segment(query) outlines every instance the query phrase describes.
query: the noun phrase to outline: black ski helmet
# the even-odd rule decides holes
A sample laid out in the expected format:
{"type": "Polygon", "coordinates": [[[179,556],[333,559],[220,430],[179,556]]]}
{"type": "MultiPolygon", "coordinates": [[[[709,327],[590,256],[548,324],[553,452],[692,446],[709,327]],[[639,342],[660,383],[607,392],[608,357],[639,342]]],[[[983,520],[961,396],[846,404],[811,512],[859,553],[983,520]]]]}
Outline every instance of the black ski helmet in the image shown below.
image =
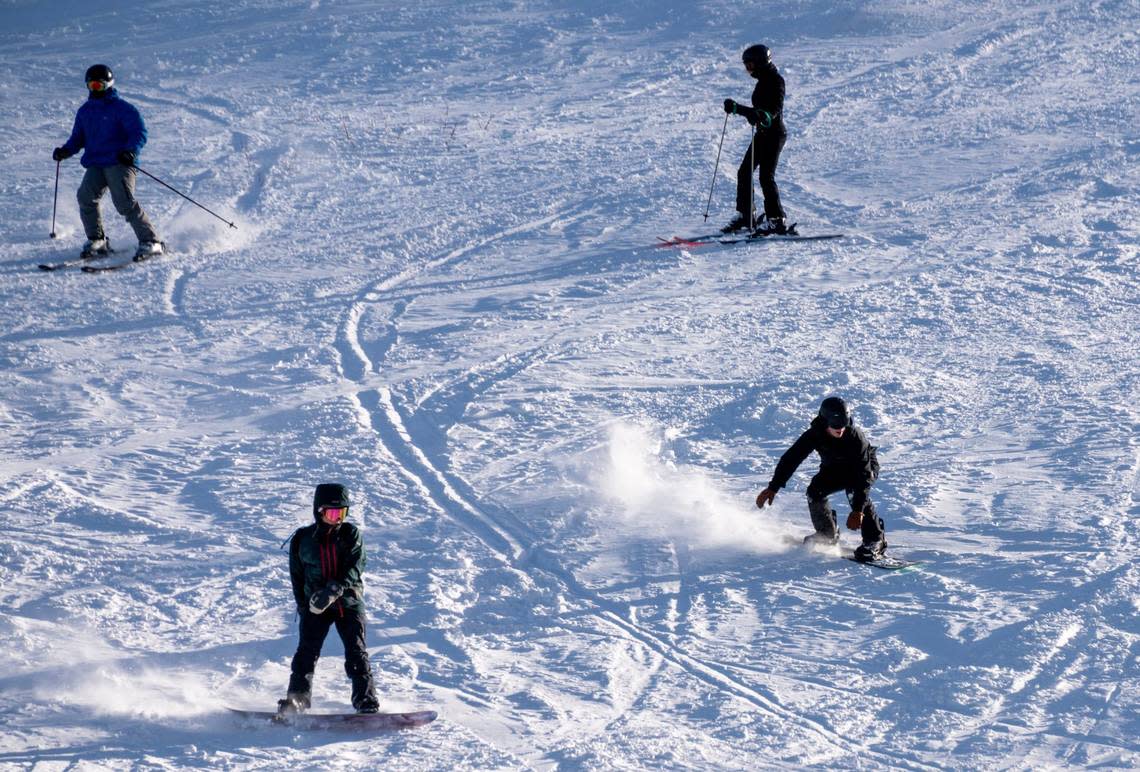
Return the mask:
{"type": "Polygon", "coordinates": [[[818,415],[825,420],[828,427],[834,429],[838,429],[847,426],[849,422],[849,416],[848,407],[842,398],[833,396],[823,400],[820,406],[818,415]]]}
{"type": "Polygon", "coordinates": [[[104,64],[95,64],[88,68],[85,74],[85,83],[88,84],[94,81],[99,81],[105,83],[108,88],[114,84],[114,77],[111,68],[104,64]]]}
{"type": "Polygon", "coordinates": [[[771,54],[770,50],[767,46],[759,44],[749,46],[742,52],[742,63],[764,66],[771,64],[771,54]]]}
{"type": "Polygon", "coordinates": [[[315,520],[320,521],[320,509],[324,507],[350,507],[349,490],[345,485],[337,483],[323,483],[317,485],[314,493],[313,504],[313,515],[315,520]]]}

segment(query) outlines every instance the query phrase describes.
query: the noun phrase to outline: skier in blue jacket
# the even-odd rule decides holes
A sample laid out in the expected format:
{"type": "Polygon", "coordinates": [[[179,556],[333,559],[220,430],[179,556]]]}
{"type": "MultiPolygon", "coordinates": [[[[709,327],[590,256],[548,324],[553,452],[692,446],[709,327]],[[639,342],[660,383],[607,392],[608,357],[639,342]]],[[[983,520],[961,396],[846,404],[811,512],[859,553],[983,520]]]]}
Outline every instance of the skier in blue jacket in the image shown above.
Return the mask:
{"type": "Polygon", "coordinates": [[[131,225],[139,241],[136,256],[144,258],[162,254],[164,246],[153,226],[137,201],[134,192],[136,173],[135,162],[147,140],[147,130],[139,110],[117,94],[111,69],[102,63],[89,67],[85,75],[89,99],[78,109],[70,137],[63,145],[53,149],[52,160],[61,161],[83,150],[80,162],[86,171],[77,193],[78,204],[87,239],[84,249],[84,255],[106,254],[110,248],[103,228],[99,202],[104,192],[109,190],[115,208],[131,225]]]}

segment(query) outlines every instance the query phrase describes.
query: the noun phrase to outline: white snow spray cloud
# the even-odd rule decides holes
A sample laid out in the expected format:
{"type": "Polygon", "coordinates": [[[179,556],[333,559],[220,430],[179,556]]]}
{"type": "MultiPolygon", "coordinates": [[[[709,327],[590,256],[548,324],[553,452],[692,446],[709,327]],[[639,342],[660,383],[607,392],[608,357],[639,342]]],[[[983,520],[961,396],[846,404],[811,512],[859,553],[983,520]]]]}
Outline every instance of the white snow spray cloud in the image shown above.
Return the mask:
{"type": "Polygon", "coordinates": [[[590,487],[597,492],[607,510],[617,509],[624,522],[639,532],[657,534],[697,548],[732,549],[764,553],[782,552],[787,549],[787,533],[767,513],[755,510],[748,497],[730,496],[719,490],[715,481],[701,469],[676,464],[664,456],[664,441],[648,428],[621,423],[611,428],[607,444],[591,461],[588,473],[590,487]]]}
{"type": "Polygon", "coordinates": [[[37,696],[41,699],[53,698],[87,710],[94,714],[130,716],[141,718],[186,718],[221,709],[219,701],[206,682],[207,674],[163,670],[152,667],[133,667],[127,659],[103,664],[92,663],[65,673],[50,687],[40,688],[37,696]]]}

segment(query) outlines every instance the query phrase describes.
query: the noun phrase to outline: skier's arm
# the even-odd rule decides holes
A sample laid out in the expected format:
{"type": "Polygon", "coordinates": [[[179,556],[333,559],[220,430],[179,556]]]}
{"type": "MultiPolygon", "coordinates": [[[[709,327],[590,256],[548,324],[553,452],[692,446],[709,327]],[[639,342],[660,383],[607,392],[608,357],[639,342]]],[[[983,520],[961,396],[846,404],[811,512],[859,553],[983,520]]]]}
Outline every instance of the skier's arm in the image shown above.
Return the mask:
{"type": "Polygon", "coordinates": [[[798,467],[815,448],[815,444],[812,430],[810,429],[803,433],[789,449],[783,454],[767,487],[772,491],[778,491],[785,486],[798,467]]]}
{"type": "Polygon", "coordinates": [[[77,113],[71,134],[68,140],[60,147],[64,152],[63,157],[69,157],[82,150],[85,146],[85,134],[78,113],[77,113]]]}
{"type": "Polygon", "coordinates": [[[757,119],[757,110],[737,102],[731,99],[726,99],[724,105],[725,112],[729,114],[735,114],[740,115],[751,123],[756,123],[757,119]]]}

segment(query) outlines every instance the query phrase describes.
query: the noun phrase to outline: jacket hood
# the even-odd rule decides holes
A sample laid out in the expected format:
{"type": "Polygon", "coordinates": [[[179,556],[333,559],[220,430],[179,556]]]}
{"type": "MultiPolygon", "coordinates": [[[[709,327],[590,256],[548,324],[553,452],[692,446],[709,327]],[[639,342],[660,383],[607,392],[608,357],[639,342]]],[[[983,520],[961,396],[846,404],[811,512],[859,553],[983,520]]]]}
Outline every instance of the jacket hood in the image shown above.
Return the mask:
{"type": "Polygon", "coordinates": [[[320,507],[350,507],[349,490],[344,484],[334,483],[323,483],[317,485],[314,493],[313,504],[313,517],[316,522],[321,523],[319,512],[320,507]]]}

